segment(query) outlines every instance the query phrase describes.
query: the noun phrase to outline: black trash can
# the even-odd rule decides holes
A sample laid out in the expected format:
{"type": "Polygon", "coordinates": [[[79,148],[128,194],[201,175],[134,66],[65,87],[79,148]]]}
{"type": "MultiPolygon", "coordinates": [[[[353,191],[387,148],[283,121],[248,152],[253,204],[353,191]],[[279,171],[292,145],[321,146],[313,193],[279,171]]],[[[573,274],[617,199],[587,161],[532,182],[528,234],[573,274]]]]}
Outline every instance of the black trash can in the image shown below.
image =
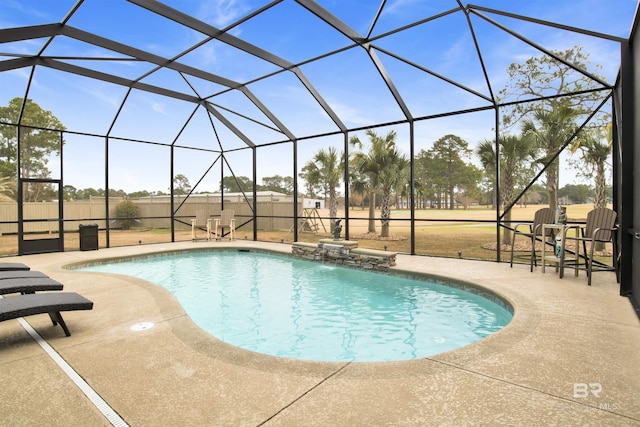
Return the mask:
{"type": "Polygon", "coordinates": [[[94,250],[98,250],[98,224],[91,224],[85,225],[81,224],[79,227],[80,251],[94,250]]]}

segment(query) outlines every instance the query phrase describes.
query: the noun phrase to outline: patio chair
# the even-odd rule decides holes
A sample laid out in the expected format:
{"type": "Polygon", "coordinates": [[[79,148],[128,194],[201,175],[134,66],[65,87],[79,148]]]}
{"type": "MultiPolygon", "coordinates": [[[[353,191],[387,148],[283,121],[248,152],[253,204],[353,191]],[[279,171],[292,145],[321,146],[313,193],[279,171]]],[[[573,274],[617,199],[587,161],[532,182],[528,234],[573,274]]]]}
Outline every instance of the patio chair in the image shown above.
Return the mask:
{"type": "Polygon", "coordinates": [[[224,235],[224,229],[227,228],[229,229],[230,240],[235,240],[235,211],[232,209],[222,209],[220,217],[215,219],[215,232],[216,240],[220,240],[224,235]],[[221,231],[221,234],[218,234],[219,227],[221,231]]]}
{"type": "Polygon", "coordinates": [[[30,294],[41,291],[53,291],[62,290],[63,286],[61,283],[50,278],[33,277],[31,278],[17,278],[0,280],[0,295],[12,294],[13,293],[30,294]]]}
{"type": "MultiPolygon", "coordinates": [[[[566,236],[566,241],[575,241],[575,250],[579,251],[580,244],[582,244],[584,256],[578,258],[574,263],[575,276],[578,276],[578,272],[582,263],[580,259],[584,259],[584,267],[588,280],[588,285],[591,286],[592,274],[597,271],[615,271],[617,280],[619,282],[618,260],[616,234],[617,229],[616,225],[617,213],[611,209],[605,208],[597,208],[588,213],[585,226],[578,229],[575,236],[566,236]],[[595,247],[600,243],[605,244],[612,243],[612,267],[603,263],[595,261],[594,258],[595,247]],[[587,243],[590,247],[587,253],[587,243]]],[[[565,261],[564,266],[568,265],[565,261]]]]}
{"type": "Polygon", "coordinates": [[[0,263],[0,271],[26,271],[30,270],[30,267],[22,263],[13,263],[4,262],[0,263]]]}
{"type": "Polygon", "coordinates": [[[191,219],[192,231],[192,241],[198,240],[196,234],[196,230],[199,229],[201,230],[206,229],[207,235],[206,240],[211,240],[211,219],[209,216],[208,210],[204,209],[200,209],[196,211],[196,218],[191,219]]]}
{"type": "Polygon", "coordinates": [[[523,258],[523,256],[514,255],[515,242],[517,236],[525,237],[530,241],[531,249],[528,257],[530,265],[530,271],[533,272],[534,265],[537,266],[536,242],[539,238],[545,245],[545,240],[546,236],[542,236],[542,225],[545,224],[553,223],[555,217],[554,212],[550,207],[538,209],[534,215],[533,223],[519,223],[515,225],[512,235],[510,267],[513,267],[513,262],[514,258],[523,258]]]}
{"type": "Polygon", "coordinates": [[[62,292],[60,293],[46,293],[14,296],[5,298],[0,298],[0,321],[8,320],[38,314],[48,313],[54,325],[60,324],[67,337],[71,335],[60,313],[63,311],[82,310],[91,310],[93,307],[93,302],[78,294],[73,292],[62,292]]]}

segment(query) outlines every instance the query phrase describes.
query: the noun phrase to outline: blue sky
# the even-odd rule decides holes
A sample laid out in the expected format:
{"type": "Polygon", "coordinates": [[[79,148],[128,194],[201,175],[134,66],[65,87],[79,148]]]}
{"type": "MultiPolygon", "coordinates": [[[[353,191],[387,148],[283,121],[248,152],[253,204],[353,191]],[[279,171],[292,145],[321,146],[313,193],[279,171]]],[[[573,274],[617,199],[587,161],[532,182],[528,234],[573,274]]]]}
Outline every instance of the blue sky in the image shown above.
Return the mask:
{"type": "MultiPolygon", "coordinates": [[[[311,63],[305,60],[352,45],[351,41],[294,0],[285,0],[229,30],[229,34],[299,66],[301,73],[348,128],[361,128],[406,118],[364,49],[352,48],[311,63]]],[[[125,87],[38,66],[28,96],[58,117],[69,130],[110,136],[206,149],[238,150],[246,145],[224,125],[190,103],[136,89],[128,95],[125,87]]],[[[414,118],[484,106],[489,102],[474,93],[490,95],[464,14],[459,11],[403,32],[375,40],[376,54],[414,118]],[[465,86],[465,91],[395,58],[394,54],[465,86]]],[[[219,112],[259,146],[288,139],[245,95],[236,90],[227,91],[223,85],[168,70],[153,71],[154,65],[68,37],[57,36],[43,53],[67,64],[84,67],[197,97],[209,98],[219,112]]],[[[177,59],[180,63],[246,86],[296,137],[336,132],[338,128],[295,74],[214,39],[177,59]],[[278,73],[266,79],[255,80],[270,73],[278,73]]],[[[123,0],[86,0],[69,20],[69,26],[169,59],[205,40],[206,36],[123,0]]],[[[637,2],[630,0],[539,1],[475,0],[475,4],[620,37],[628,37],[637,2]]],[[[359,35],[373,37],[458,6],[454,0],[388,0],[374,28],[371,24],[380,5],[371,0],[325,0],[316,2],[359,35]]],[[[114,189],[168,191],[169,150],[160,145],[113,141],[109,148],[109,186],[114,189]]],[[[486,13],[491,18],[548,49],[563,50],[581,44],[610,83],[615,79],[619,63],[619,47],[617,43],[486,13]]],[[[476,16],[470,16],[493,91],[497,92],[505,85],[507,66],[541,53],[476,16]]],[[[65,183],[80,188],[104,188],[104,138],[68,134],[64,153],[65,183]]],[[[493,135],[494,118],[491,112],[416,122],[416,153],[449,132],[463,137],[472,146],[493,135]]],[[[167,0],[164,4],[222,30],[265,6],[269,2],[246,0],[167,0]]],[[[4,0],[0,15],[0,29],[61,22],[75,4],[75,0],[4,0]]],[[[258,182],[263,176],[292,175],[291,143],[258,148],[258,182]]],[[[175,152],[175,172],[185,174],[193,185],[198,182],[218,156],[214,152],[177,148],[175,152]]],[[[25,94],[30,67],[0,73],[0,105],[25,94]]],[[[343,145],[341,134],[301,141],[298,147],[299,169],[320,148],[343,145]]],[[[0,62],[21,55],[34,55],[45,46],[45,38],[1,44],[0,62]]],[[[228,164],[237,175],[251,176],[251,155],[245,149],[227,154],[228,164]]],[[[228,174],[227,166],[220,170],[219,162],[203,179],[197,190],[215,190],[221,173],[228,174]]],[[[380,128],[379,133],[396,130],[401,148],[408,153],[408,126],[403,125],[380,128]]],[[[562,181],[570,184],[576,175],[567,168],[562,181]]]]}

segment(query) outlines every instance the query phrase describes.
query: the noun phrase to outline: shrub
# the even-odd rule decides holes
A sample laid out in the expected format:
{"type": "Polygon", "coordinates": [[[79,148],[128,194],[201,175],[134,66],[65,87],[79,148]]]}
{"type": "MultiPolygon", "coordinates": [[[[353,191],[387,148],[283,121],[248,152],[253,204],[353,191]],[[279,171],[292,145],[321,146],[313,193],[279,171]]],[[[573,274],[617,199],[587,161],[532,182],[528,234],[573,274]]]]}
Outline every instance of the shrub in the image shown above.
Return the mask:
{"type": "Polygon", "coordinates": [[[138,212],[138,207],[131,200],[125,199],[117,205],[115,211],[117,219],[123,229],[128,230],[134,225],[137,220],[138,212]]]}

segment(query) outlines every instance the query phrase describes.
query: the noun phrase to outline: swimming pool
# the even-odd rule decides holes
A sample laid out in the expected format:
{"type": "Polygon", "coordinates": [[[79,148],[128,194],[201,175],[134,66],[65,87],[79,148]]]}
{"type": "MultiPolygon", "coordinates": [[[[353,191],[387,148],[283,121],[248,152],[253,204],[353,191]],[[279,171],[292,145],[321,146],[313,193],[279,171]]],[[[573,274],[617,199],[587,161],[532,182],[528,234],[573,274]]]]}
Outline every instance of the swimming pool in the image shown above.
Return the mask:
{"type": "Polygon", "coordinates": [[[175,296],[195,323],[215,337],[230,344],[253,351],[276,356],[319,361],[379,361],[406,360],[430,356],[458,348],[480,339],[504,327],[513,316],[507,306],[473,293],[440,283],[358,270],[260,252],[212,250],[153,256],[85,267],[80,270],[125,274],[140,278],[165,287],[175,296]]]}

